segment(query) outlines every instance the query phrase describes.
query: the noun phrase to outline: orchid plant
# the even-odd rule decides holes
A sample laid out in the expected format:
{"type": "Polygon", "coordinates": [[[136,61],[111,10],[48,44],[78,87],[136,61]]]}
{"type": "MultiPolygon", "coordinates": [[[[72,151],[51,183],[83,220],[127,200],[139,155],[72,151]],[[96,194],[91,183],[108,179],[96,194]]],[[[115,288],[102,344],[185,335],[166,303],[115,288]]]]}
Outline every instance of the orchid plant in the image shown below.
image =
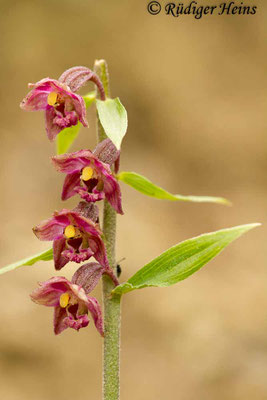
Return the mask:
{"type": "Polygon", "coordinates": [[[228,244],[259,224],[250,224],[224,229],[189,239],[172,247],[140,269],[124,283],[119,282],[120,271],[116,266],[115,248],[116,236],[116,214],[123,214],[120,183],[123,182],[145,195],[168,201],[210,202],[229,205],[229,201],[223,198],[203,196],[185,196],[171,193],[154,184],[146,178],[134,172],[119,172],[121,142],[127,130],[127,113],[119,98],[111,99],[110,94],[108,69],[105,60],[96,60],[94,70],[84,67],[73,67],[64,72],[58,80],[47,78],[41,80],[35,84],[29,84],[30,91],[21,103],[21,109],[28,111],[44,111],[46,133],[50,141],[56,141],[57,154],[52,159],[52,163],[56,170],[65,175],[61,197],[64,202],[73,196],[79,195],[80,199],[75,209],[64,208],[32,229],[38,240],[54,242],[51,249],[2,268],[0,274],[41,261],[54,260],[55,269],[60,270],[70,262],[81,264],[70,281],[62,276],[55,276],[42,283],[32,292],[31,299],[38,304],[54,308],[54,334],[59,334],[69,327],[77,331],[88,326],[90,314],[97,330],[103,338],[104,344],[103,371],[103,400],[119,400],[120,298],[128,292],[147,287],[167,287],[185,279],[198,270],[225,248],[228,244]],[[98,144],[94,150],[84,149],[75,152],[67,153],[78,134],[81,126],[88,127],[85,109],[96,103],[97,116],[98,144]],[[103,312],[97,299],[89,295],[102,279],[103,293],[103,312]],[[96,89],[83,97],[76,92],[89,81],[94,83],[96,89]],[[100,224],[98,204],[104,202],[102,223],[100,224]],[[92,256],[96,262],[88,262],[92,256]]]}

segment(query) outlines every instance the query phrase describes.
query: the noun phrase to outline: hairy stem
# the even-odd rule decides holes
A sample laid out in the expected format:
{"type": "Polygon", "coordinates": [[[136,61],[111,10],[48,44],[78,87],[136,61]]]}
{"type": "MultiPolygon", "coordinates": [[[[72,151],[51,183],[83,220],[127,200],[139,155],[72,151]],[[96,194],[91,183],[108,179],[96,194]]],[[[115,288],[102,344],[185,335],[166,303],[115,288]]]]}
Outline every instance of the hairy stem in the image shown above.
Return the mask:
{"type": "MultiPolygon", "coordinates": [[[[111,292],[114,287],[114,283],[109,276],[105,275],[103,278],[103,294],[104,316],[104,340],[103,363],[103,400],[119,400],[120,387],[119,383],[120,359],[120,304],[121,296],[117,295],[111,296],[111,292]]],[[[104,204],[103,226],[102,227],[110,267],[114,270],[116,266],[115,250],[116,236],[116,212],[105,199],[104,204]]],[[[106,97],[110,97],[109,84],[109,78],[107,65],[105,60],[96,60],[94,69],[101,81],[103,85],[106,97]]],[[[99,119],[97,119],[98,142],[107,138],[99,119]]],[[[98,92],[98,97],[101,97],[98,92]]]]}

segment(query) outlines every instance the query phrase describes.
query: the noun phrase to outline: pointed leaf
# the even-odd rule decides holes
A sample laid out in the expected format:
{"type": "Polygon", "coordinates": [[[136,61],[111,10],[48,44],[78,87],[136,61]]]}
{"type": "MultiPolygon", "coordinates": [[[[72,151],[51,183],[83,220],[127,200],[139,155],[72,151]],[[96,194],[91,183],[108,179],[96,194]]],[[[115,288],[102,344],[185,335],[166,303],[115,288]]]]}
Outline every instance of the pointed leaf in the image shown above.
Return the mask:
{"type": "Polygon", "coordinates": [[[97,109],[100,121],[106,134],[111,140],[119,151],[121,144],[122,140],[127,130],[128,121],[127,120],[127,113],[124,107],[120,101],[118,97],[114,99],[107,99],[103,101],[97,99],[96,102],[97,109]]]}
{"type": "Polygon", "coordinates": [[[30,266],[34,264],[39,261],[49,261],[53,259],[53,249],[50,249],[43,252],[36,254],[35,255],[16,262],[12,264],[10,264],[0,269],[0,275],[4,273],[8,272],[23,266],[30,266]]]}
{"type": "Polygon", "coordinates": [[[116,176],[117,178],[135,189],[140,192],[146,195],[159,199],[174,201],[199,202],[209,202],[222,204],[227,205],[232,204],[228,200],[220,197],[204,196],[187,196],[175,194],[172,194],[158,186],[154,184],[149,180],[141,175],[134,172],[122,172],[116,176]]]}
{"type": "MultiPolygon", "coordinates": [[[[64,129],[58,134],[56,139],[57,147],[57,154],[63,154],[67,152],[78,135],[82,125],[79,121],[78,124],[64,129]]],[[[84,96],[83,97],[85,104],[86,108],[87,108],[94,102],[95,98],[95,92],[91,92],[84,96]]]]}
{"type": "Polygon", "coordinates": [[[251,224],[243,225],[206,234],[184,241],[172,247],[143,267],[125,283],[118,286],[113,290],[113,293],[122,294],[130,291],[147,287],[164,287],[172,285],[188,277],[198,270],[219,253],[229,244],[246,232],[261,224],[251,224]]]}

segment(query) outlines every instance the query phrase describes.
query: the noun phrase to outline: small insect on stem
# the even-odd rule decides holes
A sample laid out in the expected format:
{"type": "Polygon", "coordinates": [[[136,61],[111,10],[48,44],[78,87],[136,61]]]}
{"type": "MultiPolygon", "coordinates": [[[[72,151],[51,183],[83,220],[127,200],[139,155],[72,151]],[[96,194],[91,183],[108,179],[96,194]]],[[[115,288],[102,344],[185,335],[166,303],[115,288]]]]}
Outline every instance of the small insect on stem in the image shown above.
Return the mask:
{"type": "Polygon", "coordinates": [[[118,278],[120,277],[122,270],[120,264],[117,264],[116,267],[116,274],[118,278]]]}
{"type": "Polygon", "coordinates": [[[116,272],[117,278],[119,278],[121,274],[122,270],[120,264],[121,262],[125,260],[125,258],[123,258],[117,262],[116,267],[116,272]]]}

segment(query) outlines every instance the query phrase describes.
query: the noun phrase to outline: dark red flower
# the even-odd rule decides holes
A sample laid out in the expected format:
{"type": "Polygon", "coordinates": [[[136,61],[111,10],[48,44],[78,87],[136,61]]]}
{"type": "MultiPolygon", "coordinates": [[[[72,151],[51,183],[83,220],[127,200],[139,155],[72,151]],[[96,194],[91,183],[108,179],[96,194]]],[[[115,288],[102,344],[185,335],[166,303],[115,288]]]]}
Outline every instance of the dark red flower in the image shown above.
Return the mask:
{"type": "Polygon", "coordinates": [[[46,78],[34,84],[28,84],[32,89],[23,100],[20,105],[23,110],[30,111],[36,111],[43,110],[45,113],[46,129],[49,140],[54,140],[58,133],[65,128],[75,125],[80,121],[86,128],[88,125],[86,118],[86,109],[84,99],[80,96],[72,91],[66,84],[56,80],[48,78],[46,78]]]}
{"type": "MultiPolygon", "coordinates": [[[[92,256],[103,266],[108,267],[108,262],[105,248],[98,225],[90,219],[85,217],[80,211],[63,209],[61,212],[55,212],[52,218],[44,221],[34,228],[33,230],[38,239],[48,241],[53,241],[54,261],[56,270],[60,270],[67,262],[72,261],[79,263],[87,260],[92,256]]],[[[90,208],[92,205],[88,205],[90,208]]]]}
{"type": "Polygon", "coordinates": [[[64,330],[68,328],[72,328],[78,331],[81,328],[85,327],[89,324],[88,311],[89,311],[93,319],[98,332],[103,336],[103,322],[101,308],[96,298],[90,297],[85,289],[74,282],[69,282],[65,277],[53,277],[47,281],[39,283],[39,287],[34,290],[31,295],[31,299],[38,304],[50,307],[54,307],[54,330],[55,334],[59,334],[64,330]]]}
{"type": "MultiPolygon", "coordinates": [[[[82,150],[75,152],[56,156],[51,158],[57,170],[63,173],[67,174],[64,182],[62,194],[62,200],[65,200],[77,194],[79,194],[81,198],[89,202],[95,202],[105,198],[118,213],[123,214],[121,203],[121,194],[120,187],[116,179],[113,175],[109,165],[103,162],[93,153],[89,150],[82,150]]],[[[111,157],[112,163],[115,159],[111,157]]],[[[104,157],[103,152],[102,150],[102,156],[104,157]]]]}

